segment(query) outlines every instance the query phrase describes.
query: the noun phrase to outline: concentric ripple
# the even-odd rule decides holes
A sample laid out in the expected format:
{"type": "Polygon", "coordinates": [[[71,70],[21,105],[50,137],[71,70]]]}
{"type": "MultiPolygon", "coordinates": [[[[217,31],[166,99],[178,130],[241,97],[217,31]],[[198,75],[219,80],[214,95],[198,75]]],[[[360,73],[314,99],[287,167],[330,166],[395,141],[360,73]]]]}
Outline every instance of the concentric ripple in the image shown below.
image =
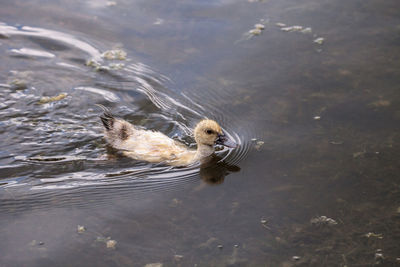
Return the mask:
{"type": "Polygon", "coordinates": [[[173,81],[141,62],[133,62],[129,57],[124,60],[102,58],[103,51],[83,40],[87,38],[50,30],[26,26],[16,27],[0,23],[0,34],[3,44],[0,49],[7,49],[4,54],[10,65],[10,71],[0,82],[1,147],[0,151],[0,189],[5,193],[0,195],[2,203],[0,210],[4,212],[44,207],[51,205],[83,204],[89,201],[104,202],[116,195],[133,194],[139,196],[144,193],[176,190],[201,179],[209,183],[213,182],[220,183],[231,170],[238,171],[231,165],[238,165],[246,156],[250,148],[249,130],[240,129],[241,123],[234,121],[234,115],[220,107],[214,99],[230,99],[226,94],[223,98],[215,92],[205,91],[202,99],[207,99],[207,105],[200,104],[199,98],[189,92],[176,92],[173,81]],[[95,107],[99,103],[109,107],[115,115],[142,127],[160,131],[193,147],[194,143],[191,129],[201,119],[205,117],[214,119],[224,126],[225,133],[240,146],[236,149],[224,148],[218,152],[215,164],[219,164],[218,171],[205,168],[196,165],[180,168],[143,163],[120,157],[116,151],[109,151],[102,137],[102,128],[98,117],[101,111],[95,107]]]}

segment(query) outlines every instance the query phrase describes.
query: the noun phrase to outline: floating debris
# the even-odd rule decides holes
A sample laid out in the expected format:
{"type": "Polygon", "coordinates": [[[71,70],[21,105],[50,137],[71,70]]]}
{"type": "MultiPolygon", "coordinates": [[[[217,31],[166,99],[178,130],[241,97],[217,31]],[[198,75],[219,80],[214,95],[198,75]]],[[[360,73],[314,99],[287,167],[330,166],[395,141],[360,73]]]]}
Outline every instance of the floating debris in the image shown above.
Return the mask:
{"type": "Polygon", "coordinates": [[[161,263],[150,263],[148,264],[147,264],[143,267],[163,267],[163,264],[161,263]]]}
{"type": "Polygon", "coordinates": [[[107,248],[114,249],[116,248],[117,241],[113,240],[107,240],[106,245],[107,248]]]}
{"type": "Polygon", "coordinates": [[[313,119],[316,120],[320,120],[322,118],[319,116],[314,116],[313,119]]]}
{"type": "Polygon", "coordinates": [[[47,252],[47,248],[44,245],[45,243],[41,241],[32,240],[28,245],[29,245],[29,249],[32,250],[38,251],[41,252],[47,252]]]}
{"type": "Polygon", "coordinates": [[[323,37],[320,37],[316,38],[313,42],[317,44],[322,45],[324,43],[325,39],[323,37]]]}
{"type": "Polygon", "coordinates": [[[210,237],[212,238],[209,238],[206,242],[202,243],[197,247],[201,248],[210,248],[212,244],[216,242],[218,239],[214,237],[210,237]]]}
{"type": "Polygon", "coordinates": [[[326,216],[321,216],[313,218],[310,220],[311,224],[318,225],[337,225],[338,223],[333,219],[326,216]]]}
{"type": "Polygon", "coordinates": [[[124,68],[125,66],[125,64],[121,63],[111,63],[109,66],[110,68],[116,70],[120,70],[124,68]]]}
{"type": "Polygon", "coordinates": [[[171,200],[171,202],[170,206],[172,207],[176,207],[182,204],[182,201],[176,198],[175,198],[171,200]]]}
{"type": "Polygon", "coordinates": [[[116,6],[117,4],[117,2],[113,1],[107,1],[106,5],[109,6],[116,6]]]}
{"type": "Polygon", "coordinates": [[[160,18],[157,18],[155,22],[152,24],[157,25],[162,25],[164,22],[164,20],[160,18]]]}
{"type": "Polygon", "coordinates": [[[113,50],[109,50],[104,52],[101,56],[103,58],[109,60],[126,60],[127,53],[124,51],[120,49],[117,49],[113,50]]]}
{"type": "Polygon", "coordinates": [[[254,146],[254,148],[258,151],[260,151],[262,146],[264,145],[264,141],[259,140],[258,142],[257,140],[254,146]]]}
{"type": "Polygon", "coordinates": [[[96,239],[97,242],[105,242],[111,239],[110,237],[105,238],[107,237],[98,236],[96,239]]]}
{"type": "Polygon", "coordinates": [[[259,22],[254,25],[254,28],[244,33],[242,38],[236,41],[235,40],[235,44],[245,40],[248,40],[255,36],[262,34],[262,32],[265,28],[268,23],[269,23],[269,19],[260,19],[259,22]]]}
{"type": "Polygon", "coordinates": [[[268,23],[268,21],[262,20],[261,21],[262,23],[259,23],[255,24],[253,29],[249,30],[249,32],[247,32],[251,35],[249,36],[260,35],[265,28],[265,25],[263,23],[268,23]]]}
{"type": "Polygon", "coordinates": [[[95,60],[93,59],[91,59],[86,62],[86,66],[92,67],[96,69],[97,70],[101,68],[101,64],[95,60]]]}
{"type": "Polygon", "coordinates": [[[86,229],[84,226],[78,225],[77,230],[78,233],[83,233],[87,230],[86,229]]]}
{"type": "MultiPolygon", "coordinates": [[[[275,23],[276,26],[280,28],[281,31],[288,32],[299,32],[303,34],[310,34],[310,36],[313,32],[311,27],[305,27],[300,25],[286,26],[286,24],[278,22],[279,23],[275,23]]],[[[314,41],[312,42],[322,45],[325,40],[324,38],[320,37],[316,38],[318,36],[314,34],[313,37],[317,39],[312,40],[314,41]]]]}
{"type": "Polygon", "coordinates": [[[25,80],[17,79],[13,79],[15,80],[12,80],[9,84],[13,90],[22,90],[27,89],[27,84],[25,80]]]}
{"type": "Polygon", "coordinates": [[[260,221],[263,227],[269,230],[271,230],[271,228],[266,224],[268,224],[268,220],[267,220],[263,218],[260,220],[260,221]]]}
{"type": "Polygon", "coordinates": [[[106,237],[98,236],[96,239],[97,242],[101,242],[105,243],[107,248],[114,249],[116,248],[117,241],[111,239],[111,237],[106,237]]]}
{"type": "Polygon", "coordinates": [[[357,158],[362,156],[366,154],[366,151],[359,151],[361,152],[357,152],[353,153],[353,158],[357,158]]]}
{"type": "Polygon", "coordinates": [[[303,29],[302,28],[301,33],[307,34],[311,34],[312,32],[312,28],[310,27],[308,27],[303,29]]]}
{"type": "Polygon", "coordinates": [[[260,35],[262,31],[260,29],[256,28],[255,29],[251,29],[249,32],[249,34],[254,35],[260,35]]]}
{"type": "Polygon", "coordinates": [[[335,145],[341,145],[345,142],[341,141],[331,141],[328,143],[335,145]]]}
{"type": "Polygon", "coordinates": [[[374,238],[383,239],[383,234],[377,234],[372,232],[368,232],[370,233],[365,234],[365,237],[369,238],[373,237],[374,238]]]}
{"type": "Polygon", "coordinates": [[[33,247],[36,246],[41,246],[45,244],[44,242],[40,241],[33,240],[28,244],[33,247]]]}
{"type": "Polygon", "coordinates": [[[255,29],[264,30],[265,29],[265,25],[264,25],[260,23],[254,25],[255,29]]]}
{"type": "Polygon", "coordinates": [[[97,61],[92,59],[91,59],[86,62],[86,66],[92,67],[95,71],[110,70],[110,69],[115,70],[120,70],[124,68],[125,66],[125,64],[121,63],[110,63],[108,66],[104,65],[103,65],[97,61]]]}
{"type": "Polygon", "coordinates": [[[281,28],[282,31],[289,32],[299,32],[303,30],[303,26],[298,25],[294,25],[294,26],[285,27],[281,28]]]}
{"type": "Polygon", "coordinates": [[[219,249],[223,249],[223,244],[222,246],[221,244],[217,246],[219,249]]]}
{"type": "Polygon", "coordinates": [[[297,261],[301,259],[301,257],[297,256],[293,256],[292,259],[293,261],[297,261]]]}
{"type": "Polygon", "coordinates": [[[59,95],[51,97],[42,97],[39,101],[38,103],[40,104],[44,104],[52,102],[59,101],[67,97],[69,95],[66,93],[60,93],[59,95]]]}
{"type": "Polygon", "coordinates": [[[182,260],[184,256],[182,255],[174,255],[174,260],[177,261],[181,261],[182,260]]]}
{"type": "Polygon", "coordinates": [[[369,106],[376,107],[387,107],[391,105],[391,102],[387,100],[381,100],[383,99],[376,101],[369,104],[369,106]]]}
{"type": "Polygon", "coordinates": [[[385,258],[383,254],[383,253],[382,249],[377,249],[375,253],[375,260],[378,262],[382,262],[385,258]]]}

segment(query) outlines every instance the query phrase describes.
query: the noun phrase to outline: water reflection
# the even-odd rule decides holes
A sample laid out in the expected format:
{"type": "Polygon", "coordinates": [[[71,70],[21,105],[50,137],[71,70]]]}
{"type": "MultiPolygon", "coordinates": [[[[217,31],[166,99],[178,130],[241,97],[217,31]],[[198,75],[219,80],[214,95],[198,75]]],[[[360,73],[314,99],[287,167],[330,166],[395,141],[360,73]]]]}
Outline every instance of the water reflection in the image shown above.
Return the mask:
{"type": "Polygon", "coordinates": [[[222,157],[215,155],[213,155],[201,164],[199,173],[202,180],[208,184],[212,185],[223,184],[225,177],[231,173],[240,171],[240,167],[224,162],[222,157]]]}

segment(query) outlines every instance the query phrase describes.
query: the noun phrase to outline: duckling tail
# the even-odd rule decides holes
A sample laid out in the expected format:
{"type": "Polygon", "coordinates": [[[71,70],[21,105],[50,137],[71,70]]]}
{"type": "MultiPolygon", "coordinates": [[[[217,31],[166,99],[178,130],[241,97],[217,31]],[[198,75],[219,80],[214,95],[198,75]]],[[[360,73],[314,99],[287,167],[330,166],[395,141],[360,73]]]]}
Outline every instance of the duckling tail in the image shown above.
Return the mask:
{"type": "Polygon", "coordinates": [[[112,130],[114,123],[115,119],[110,110],[104,106],[100,104],[95,104],[98,106],[103,109],[104,114],[100,116],[100,118],[106,130],[112,130]]]}

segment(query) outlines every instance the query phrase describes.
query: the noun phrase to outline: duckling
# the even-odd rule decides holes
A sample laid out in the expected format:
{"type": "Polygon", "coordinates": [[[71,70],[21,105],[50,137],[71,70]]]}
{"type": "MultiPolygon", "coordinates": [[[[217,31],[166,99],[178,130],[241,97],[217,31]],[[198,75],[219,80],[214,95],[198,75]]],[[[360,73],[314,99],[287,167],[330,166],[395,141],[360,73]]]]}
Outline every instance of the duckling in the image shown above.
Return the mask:
{"type": "Polygon", "coordinates": [[[121,151],[124,155],[137,160],[155,163],[165,163],[174,166],[186,166],[196,162],[202,161],[214,153],[214,145],[217,144],[232,148],[236,148],[237,144],[228,138],[223,132],[218,123],[213,120],[208,119],[204,119],[199,122],[194,129],[194,135],[197,146],[197,150],[190,149],[182,143],[172,139],[161,132],[149,130],[140,129],[128,122],[114,117],[108,109],[103,106],[99,105],[104,111],[100,118],[104,126],[104,132],[106,141],[114,148],[121,151]]]}

